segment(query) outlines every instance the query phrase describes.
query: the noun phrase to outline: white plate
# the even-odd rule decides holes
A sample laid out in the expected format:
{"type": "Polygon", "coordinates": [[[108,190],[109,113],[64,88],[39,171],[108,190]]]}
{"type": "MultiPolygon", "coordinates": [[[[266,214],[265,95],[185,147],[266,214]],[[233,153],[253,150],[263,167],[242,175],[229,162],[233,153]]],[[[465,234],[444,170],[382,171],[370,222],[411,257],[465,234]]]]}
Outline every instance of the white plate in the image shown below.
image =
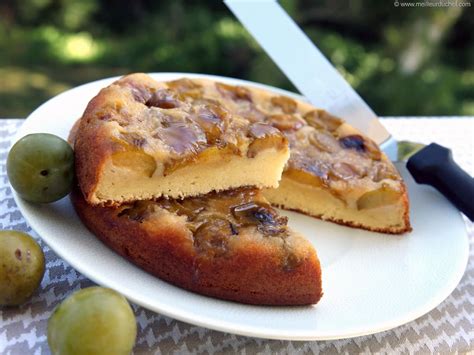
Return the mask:
{"type": "MultiPolygon", "coordinates": [[[[383,331],[406,323],[428,312],[444,300],[454,289],[462,277],[468,258],[468,240],[463,221],[458,211],[433,189],[416,185],[404,168],[400,167],[407,182],[411,201],[411,217],[414,230],[411,234],[400,236],[378,234],[331,224],[295,213],[285,212],[290,218],[290,226],[306,235],[317,249],[322,262],[324,295],[318,306],[300,307],[262,307],[245,305],[213,299],[188,292],[164,282],[142,271],[104,246],[81,224],[67,198],[50,205],[36,205],[28,203],[15,196],[18,206],[31,226],[57,254],[82,273],[99,284],[118,290],[133,302],[152,310],[183,321],[222,331],[257,337],[298,340],[318,340],[354,337],[383,331]]],[[[19,131],[17,138],[32,132],[48,132],[66,138],[73,123],[82,113],[87,103],[101,88],[110,83],[112,78],[81,86],[59,95],[44,104],[31,114],[19,131]]],[[[155,79],[166,80],[191,74],[168,73],[154,75],[155,79]]],[[[284,93],[284,91],[261,85],[225,78],[217,78],[223,81],[259,86],[284,93]]]]}

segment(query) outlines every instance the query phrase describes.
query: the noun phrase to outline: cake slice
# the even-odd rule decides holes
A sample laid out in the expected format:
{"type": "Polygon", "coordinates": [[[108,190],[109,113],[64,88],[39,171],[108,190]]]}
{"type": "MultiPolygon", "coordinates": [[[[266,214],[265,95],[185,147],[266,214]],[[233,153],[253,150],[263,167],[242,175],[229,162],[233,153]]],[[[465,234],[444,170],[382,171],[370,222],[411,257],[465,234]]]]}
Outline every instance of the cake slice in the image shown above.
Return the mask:
{"type": "Polygon", "coordinates": [[[158,83],[145,74],[134,74],[122,78],[100,92],[88,105],[78,127],[75,145],[76,170],[79,183],[87,201],[92,204],[115,205],[130,201],[151,199],[163,196],[174,198],[193,196],[245,186],[263,188],[277,187],[285,164],[289,156],[288,141],[279,130],[264,122],[252,122],[235,112],[230,111],[218,101],[200,98],[200,85],[187,82],[186,95],[182,94],[182,83],[177,87],[174,82],[158,83]]]}
{"type": "Polygon", "coordinates": [[[291,143],[291,157],[287,164],[280,184],[277,189],[265,189],[265,195],[274,205],[308,214],[323,219],[346,225],[385,233],[400,234],[411,230],[409,219],[409,203],[405,185],[399,173],[375,143],[350,126],[323,111],[316,110],[308,112],[304,117],[310,124],[295,130],[289,130],[284,132],[291,143]],[[325,129],[314,127],[317,123],[328,124],[325,129]]]}
{"type": "Polygon", "coordinates": [[[171,85],[190,103],[203,102],[217,102],[235,115],[244,117],[250,122],[271,125],[283,133],[290,143],[291,156],[285,167],[279,187],[265,189],[264,194],[272,204],[288,209],[299,211],[309,215],[349,226],[387,233],[403,233],[411,230],[409,219],[409,202],[404,182],[395,167],[373,141],[340,119],[305,102],[254,87],[235,86],[202,79],[184,79],[173,81],[171,85]]]}
{"type": "Polygon", "coordinates": [[[263,305],[305,305],[317,303],[322,295],[320,263],[312,244],[287,227],[287,218],[279,215],[264,198],[259,190],[250,188],[232,190],[179,200],[162,198],[157,200],[137,201],[124,204],[118,207],[94,206],[88,203],[78,188],[73,192],[71,198],[74,206],[83,223],[110,248],[148,272],[172,284],[200,294],[243,303],[263,305]]]}

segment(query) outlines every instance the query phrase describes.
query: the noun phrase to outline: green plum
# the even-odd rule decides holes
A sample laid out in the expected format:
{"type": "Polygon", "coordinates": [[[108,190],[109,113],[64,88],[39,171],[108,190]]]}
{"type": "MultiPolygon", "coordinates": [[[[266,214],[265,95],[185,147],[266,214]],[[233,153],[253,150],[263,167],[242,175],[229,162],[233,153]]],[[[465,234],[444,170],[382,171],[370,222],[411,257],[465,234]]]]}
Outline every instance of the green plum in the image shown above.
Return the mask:
{"type": "Polygon", "coordinates": [[[127,300],[120,294],[110,289],[99,287],[89,287],[73,294],[60,304],[55,310],[48,322],[48,343],[53,355],[58,354],[64,355],[97,354],[105,355],[110,354],[130,354],[135,342],[137,330],[134,314],[127,300]]]}
{"type": "Polygon", "coordinates": [[[4,230],[0,232],[0,306],[10,306],[22,304],[31,296],[38,287],[43,277],[45,268],[45,262],[44,255],[40,247],[32,237],[25,233],[18,231],[4,230]]]}
{"type": "Polygon", "coordinates": [[[74,174],[74,155],[71,146],[61,138],[51,134],[42,133],[28,135],[18,140],[10,150],[7,161],[7,172],[11,185],[22,198],[29,201],[39,203],[49,203],[60,199],[69,193],[72,187],[74,174]]]}

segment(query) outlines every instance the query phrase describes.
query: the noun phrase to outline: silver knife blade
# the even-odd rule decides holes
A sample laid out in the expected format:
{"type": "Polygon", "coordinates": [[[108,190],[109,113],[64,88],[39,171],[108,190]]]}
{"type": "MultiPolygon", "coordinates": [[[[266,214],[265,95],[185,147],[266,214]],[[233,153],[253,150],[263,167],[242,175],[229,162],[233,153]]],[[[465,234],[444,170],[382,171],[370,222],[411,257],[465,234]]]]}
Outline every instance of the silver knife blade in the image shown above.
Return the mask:
{"type": "Polygon", "coordinates": [[[300,92],[314,105],[325,109],[329,112],[342,118],[371,138],[385,149],[389,156],[396,152],[395,140],[380,122],[375,114],[370,108],[324,56],[278,3],[272,0],[226,0],[224,2],[300,92]]]}

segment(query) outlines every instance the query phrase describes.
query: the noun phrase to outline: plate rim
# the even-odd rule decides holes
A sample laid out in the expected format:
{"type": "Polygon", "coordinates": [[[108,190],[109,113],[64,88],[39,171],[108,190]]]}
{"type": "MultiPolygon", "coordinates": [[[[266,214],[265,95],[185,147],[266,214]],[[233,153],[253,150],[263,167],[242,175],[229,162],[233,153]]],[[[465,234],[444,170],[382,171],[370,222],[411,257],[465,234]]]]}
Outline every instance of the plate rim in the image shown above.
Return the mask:
{"type": "MultiPolygon", "coordinates": [[[[195,313],[188,315],[186,311],[181,312],[178,308],[173,307],[170,311],[164,307],[157,307],[134,296],[123,293],[128,300],[134,303],[159,314],[191,324],[227,333],[266,339],[305,341],[326,340],[346,339],[378,333],[406,324],[428,313],[444,301],[454,290],[462,279],[469,260],[469,240],[464,222],[460,213],[457,221],[463,225],[465,233],[462,261],[456,278],[452,277],[449,286],[445,286],[442,293],[423,306],[416,309],[399,317],[378,323],[376,328],[368,326],[360,328],[356,331],[349,331],[343,334],[332,335],[319,331],[317,336],[310,330],[306,333],[300,331],[296,334],[282,330],[272,329],[270,334],[260,326],[245,325],[235,324],[230,320],[213,317],[195,313]]],[[[63,256],[61,248],[52,247],[47,238],[42,237],[44,233],[40,233],[41,227],[31,220],[29,215],[24,212],[27,202],[20,198],[18,194],[12,189],[14,199],[20,211],[28,224],[38,235],[57,255],[71,266],[89,279],[98,284],[108,287],[106,277],[97,277],[87,271],[83,271],[81,265],[77,265],[76,261],[71,262],[63,256]]],[[[278,93],[301,99],[300,95],[286,90],[250,81],[228,77],[196,73],[165,72],[161,73],[147,73],[154,78],[162,76],[167,77],[160,80],[169,80],[168,76],[177,78],[185,76],[199,78],[209,78],[222,81],[258,87],[278,93]]],[[[90,85],[97,85],[101,82],[105,83],[122,77],[116,76],[97,80],[80,85],[67,90],[53,97],[42,104],[29,114],[15,134],[12,140],[12,145],[20,138],[25,135],[25,123],[39,110],[53,100],[57,100],[62,96],[74,90],[90,85]]],[[[117,257],[122,257],[115,253],[117,257]]],[[[116,288],[118,292],[123,292],[116,288]]],[[[68,195],[65,199],[69,199],[68,195]]]]}

